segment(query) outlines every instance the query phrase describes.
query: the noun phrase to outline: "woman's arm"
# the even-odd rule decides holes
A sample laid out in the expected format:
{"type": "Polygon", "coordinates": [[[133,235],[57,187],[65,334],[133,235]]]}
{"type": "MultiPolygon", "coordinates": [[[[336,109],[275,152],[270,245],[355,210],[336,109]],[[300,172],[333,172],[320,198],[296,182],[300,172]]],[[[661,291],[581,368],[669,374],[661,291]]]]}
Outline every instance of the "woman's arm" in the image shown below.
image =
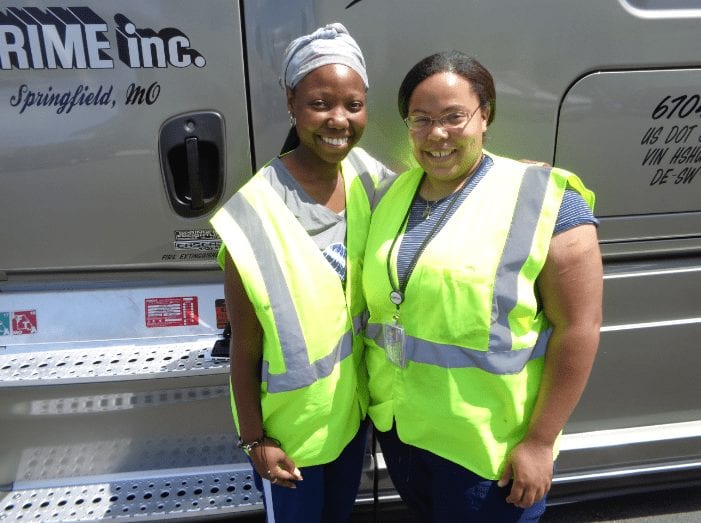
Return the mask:
{"type": "MultiPolygon", "coordinates": [[[[261,382],[260,377],[262,357],[262,329],[253,306],[246,293],[238,271],[227,251],[225,269],[225,293],[227,313],[232,331],[230,346],[230,373],[234,399],[238,415],[240,437],[243,442],[248,443],[260,440],[264,434],[260,397],[261,382]]],[[[261,476],[280,486],[295,487],[294,481],[302,479],[294,464],[284,452],[271,439],[266,439],[251,449],[250,456],[253,465],[261,476]]]]}
{"type": "Polygon", "coordinates": [[[542,498],[550,489],[553,470],[553,449],[555,442],[578,402],[588,379],[598,346],[602,319],[603,269],[595,226],[586,224],[575,227],[553,237],[546,262],[537,282],[546,315],[552,324],[553,330],[547,349],[541,385],[526,436],[511,452],[499,484],[503,486],[513,479],[513,485],[507,501],[523,508],[527,508],[542,498]]]}

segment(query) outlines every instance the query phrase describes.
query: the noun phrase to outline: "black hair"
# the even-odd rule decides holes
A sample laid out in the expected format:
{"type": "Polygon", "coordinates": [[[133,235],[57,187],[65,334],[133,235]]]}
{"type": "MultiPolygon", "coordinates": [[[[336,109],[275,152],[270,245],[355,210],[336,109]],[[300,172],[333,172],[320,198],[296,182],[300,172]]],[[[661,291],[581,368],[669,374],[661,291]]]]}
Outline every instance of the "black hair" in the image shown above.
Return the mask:
{"type": "MultiPolygon", "coordinates": [[[[282,156],[287,153],[292,151],[297,148],[300,144],[299,136],[297,132],[296,125],[296,120],[292,118],[292,114],[290,112],[290,120],[291,126],[280,151],[279,156],[282,156]]],[[[286,86],[285,89],[287,95],[289,98],[290,93],[294,95],[295,89],[286,86]]]]}
{"type": "Polygon", "coordinates": [[[437,73],[453,73],[467,79],[480,102],[480,107],[484,110],[490,110],[487,124],[491,124],[495,117],[496,101],[496,93],[493,79],[491,73],[479,62],[474,58],[460,51],[451,50],[434,54],[423,59],[413,66],[403,79],[398,94],[398,107],[402,120],[408,116],[409,101],[416,87],[423,81],[437,73]]]}
{"type": "Polygon", "coordinates": [[[292,126],[289,130],[286,138],[281,150],[279,154],[281,156],[293,150],[299,146],[300,142],[299,137],[296,130],[296,126],[292,126]]]}

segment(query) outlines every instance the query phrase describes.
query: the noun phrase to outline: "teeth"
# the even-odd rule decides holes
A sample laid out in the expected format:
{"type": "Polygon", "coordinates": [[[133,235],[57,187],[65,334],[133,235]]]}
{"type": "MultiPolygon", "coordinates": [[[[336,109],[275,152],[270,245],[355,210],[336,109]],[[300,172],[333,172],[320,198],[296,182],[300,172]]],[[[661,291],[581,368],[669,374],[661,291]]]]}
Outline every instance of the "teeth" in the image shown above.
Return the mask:
{"type": "Polygon", "coordinates": [[[327,144],[335,146],[340,146],[344,145],[348,143],[348,139],[347,137],[339,138],[335,138],[321,137],[322,141],[327,144]]]}
{"type": "Polygon", "coordinates": [[[432,151],[428,153],[434,157],[439,158],[443,158],[448,156],[453,152],[451,151],[432,151]]]}

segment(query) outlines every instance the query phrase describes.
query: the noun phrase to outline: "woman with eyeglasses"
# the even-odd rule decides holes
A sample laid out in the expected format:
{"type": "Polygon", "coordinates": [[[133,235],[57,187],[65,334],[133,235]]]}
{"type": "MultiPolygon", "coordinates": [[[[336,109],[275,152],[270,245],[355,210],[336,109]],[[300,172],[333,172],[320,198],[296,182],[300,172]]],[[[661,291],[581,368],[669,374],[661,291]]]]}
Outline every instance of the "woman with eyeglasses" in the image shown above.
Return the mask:
{"type": "Polygon", "coordinates": [[[484,134],[495,117],[495,88],[491,74],[475,59],[457,51],[434,54],[417,63],[404,78],[397,99],[419,167],[401,174],[377,206],[372,218],[362,278],[370,315],[366,336],[366,357],[370,379],[370,416],[374,422],[391,479],[405,502],[421,516],[421,521],[537,521],[545,510],[545,500],[551,484],[558,439],[584,388],[597,350],[602,311],[602,267],[593,212],[594,196],[572,172],[515,161],[492,154],[483,149],[484,134]]]}

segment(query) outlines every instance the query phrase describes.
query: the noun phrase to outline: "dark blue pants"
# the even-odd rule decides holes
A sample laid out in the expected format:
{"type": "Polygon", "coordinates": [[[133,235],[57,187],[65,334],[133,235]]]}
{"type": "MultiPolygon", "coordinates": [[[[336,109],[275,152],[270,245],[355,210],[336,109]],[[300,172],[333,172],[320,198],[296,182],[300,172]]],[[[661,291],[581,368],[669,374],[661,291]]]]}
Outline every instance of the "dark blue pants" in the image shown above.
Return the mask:
{"type": "Polygon", "coordinates": [[[399,440],[394,426],[389,432],[376,432],[389,473],[395,487],[408,507],[419,514],[422,522],[445,523],[443,522],[496,523],[537,522],[544,512],[546,504],[545,498],[527,509],[521,509],[505,501],[512,485],[500,489],[495,481],[485,479],[454,463],[425,450],[406,444],[399,440]]]}
{"type": "Polygon", "coordinates": [[[256,486],[264,495],[267,523],[343,523],[349,519],[355,502],[360,481],[367,438],[367,429],[368,425],[367,421],[361,423],[359,431],[335,461],[324,465],[300,468],[304,481],[297,482],[297,489],[292,489],[278,486],[264,480],[254,471],[254,478],[256,486]]]}

